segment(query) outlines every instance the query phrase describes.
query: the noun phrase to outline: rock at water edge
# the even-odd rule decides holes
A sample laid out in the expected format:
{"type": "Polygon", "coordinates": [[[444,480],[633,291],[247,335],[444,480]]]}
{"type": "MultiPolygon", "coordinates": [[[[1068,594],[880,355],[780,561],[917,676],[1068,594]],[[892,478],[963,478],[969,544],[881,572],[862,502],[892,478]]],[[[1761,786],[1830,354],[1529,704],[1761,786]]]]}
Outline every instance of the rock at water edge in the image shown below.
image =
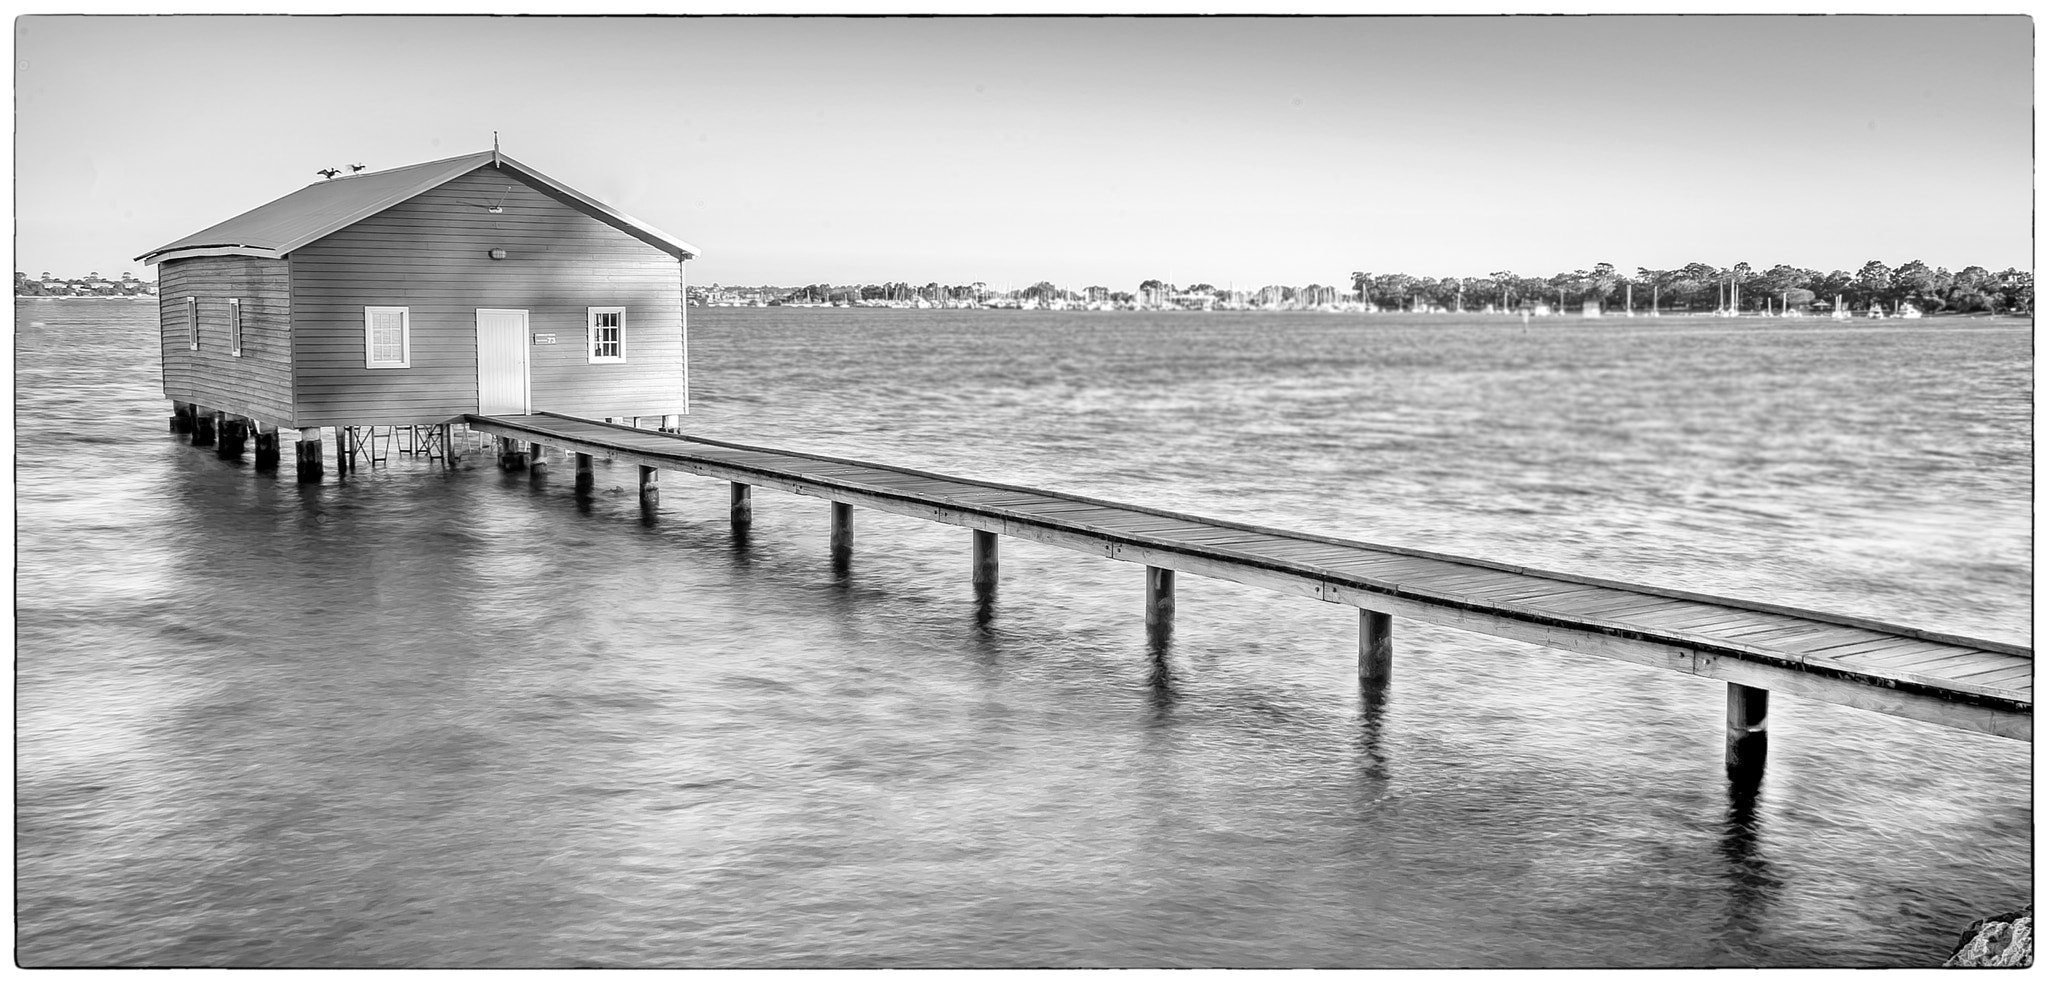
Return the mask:
{"type": "Polygon", "coordinates": [[[1978,920],[1965,930],[1955,950],[1943,965],[1947,967],[2001,967],[2022,968],[2031,966],[2033,949],[2033,907],[2031,903],[2022,909],[1978,920]]]}

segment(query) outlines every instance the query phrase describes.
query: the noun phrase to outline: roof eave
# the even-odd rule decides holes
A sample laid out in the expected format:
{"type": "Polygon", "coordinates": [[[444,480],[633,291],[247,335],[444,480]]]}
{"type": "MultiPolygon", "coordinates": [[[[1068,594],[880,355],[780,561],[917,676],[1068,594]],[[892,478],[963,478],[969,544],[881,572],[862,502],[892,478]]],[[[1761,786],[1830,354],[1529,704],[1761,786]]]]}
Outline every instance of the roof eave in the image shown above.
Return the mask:
{"type": "Polygon", "coordinates": [[[188,246],[171,249],[158,250],[135,257],[135,261],[151,266],[167,260],[209,256],[243,256],[274,259],[283,258],[287,250],[240,244],[222,244],[218,245],[188,246]]]}

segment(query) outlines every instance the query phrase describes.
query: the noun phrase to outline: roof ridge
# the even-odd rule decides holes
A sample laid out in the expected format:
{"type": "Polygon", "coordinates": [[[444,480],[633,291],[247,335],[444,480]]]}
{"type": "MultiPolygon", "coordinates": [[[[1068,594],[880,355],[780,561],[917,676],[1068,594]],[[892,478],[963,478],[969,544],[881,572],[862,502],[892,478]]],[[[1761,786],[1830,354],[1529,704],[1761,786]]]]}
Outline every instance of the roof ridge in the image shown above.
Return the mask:
{"type": "Polygon", "coordinates": [[[697,256],[697,248],[665,234],[494,149],[375,171],[360,172],[349,177],[377,179],[367,187],[357,188],[339,184],[340,178],[322,179],[135,258],[150,264],[167,255],[200,251],[279,258],[313,241],[493,162],[573,207],[684,260],[697,256]]]}

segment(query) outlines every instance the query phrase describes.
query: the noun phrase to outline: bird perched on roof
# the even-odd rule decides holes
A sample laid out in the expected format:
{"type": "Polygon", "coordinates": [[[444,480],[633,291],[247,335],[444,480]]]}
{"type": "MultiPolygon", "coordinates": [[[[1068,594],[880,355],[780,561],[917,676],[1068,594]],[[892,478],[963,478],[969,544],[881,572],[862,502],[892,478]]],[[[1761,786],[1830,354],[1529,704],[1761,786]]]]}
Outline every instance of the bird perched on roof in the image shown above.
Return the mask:
{"type": "Polygon", "coordinates": [[[366,165],[362,163],[359,162],[349,165],[349,171],[353,174],[366,169],[366,165]]]}
{"type": "Polygon", "coordinates": [[[315,172],[327,179],[332,179],[340,173],[339,169],[328,167],[315,172]]]}

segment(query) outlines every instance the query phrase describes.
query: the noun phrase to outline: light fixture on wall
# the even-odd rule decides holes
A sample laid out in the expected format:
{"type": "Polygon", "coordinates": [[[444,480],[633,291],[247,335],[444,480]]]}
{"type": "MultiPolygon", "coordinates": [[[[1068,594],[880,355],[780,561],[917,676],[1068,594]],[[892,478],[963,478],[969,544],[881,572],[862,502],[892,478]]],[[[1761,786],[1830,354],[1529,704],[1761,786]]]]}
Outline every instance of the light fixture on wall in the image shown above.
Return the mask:
{"type": "Polygon", "coordinates": [[[507,258],[508,254],[506,250],[501,248],[490,249],[488,254],[491,259],[496,260],[502,260],[507,258]]]}

